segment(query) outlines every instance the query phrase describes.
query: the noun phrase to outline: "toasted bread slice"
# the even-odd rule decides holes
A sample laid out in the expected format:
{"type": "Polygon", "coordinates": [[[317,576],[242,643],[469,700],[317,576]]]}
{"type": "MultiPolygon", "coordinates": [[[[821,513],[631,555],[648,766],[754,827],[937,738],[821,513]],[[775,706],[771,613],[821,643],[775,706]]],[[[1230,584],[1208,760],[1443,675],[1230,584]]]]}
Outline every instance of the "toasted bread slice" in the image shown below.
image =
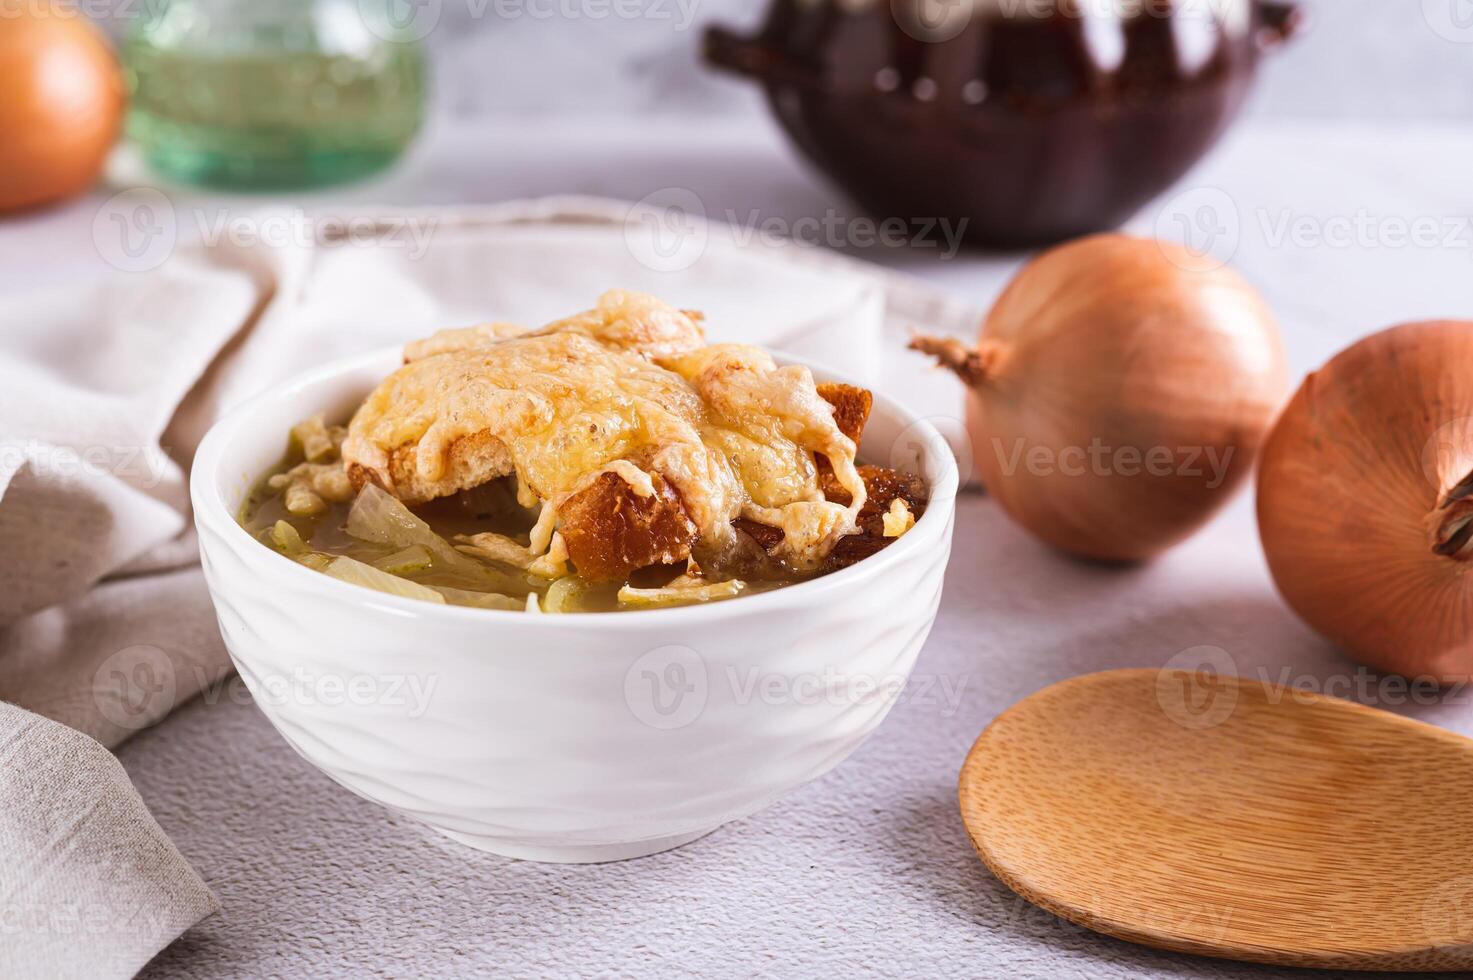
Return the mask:
{"type": "MultiPolygon", "coordinates": [[[[869,390],[841,383],[823,383],[816,386],[817,393],[834,407],[834,421],[840,431],[858,446],[873,405],[873,396],[869,390]]],[[[832,475],[832,467],[824,455],[820,453],[814,455],[821,482],[832,475]]]]}
{"type": "Polygon", "coordinates": [[[816,386],[817,393],[834,407],[834,417],[837,428],[858,445],[873,406],[873,395],[869,390],[841,383],[821,383],[816,386]]]}
{"type": "Polygon", "coordinates": [[[652,475],[655,494],[641,497],[620,475],[605,471],[587,487],[567,499],[560,509],[561,530],[570,558],[582,579],[594,582],[627,580],[632,572],[652,565],[673,564],[687,559],[699,533],[674,489],[660,477],[652,475]]]}
{"type": "Polygon", "coordinates": [[[437,498],[477,487],[514,472],[511,453],[499,439],[487,432],[477,432],[457,440],[450,446],[446,469],[447,476],[437,481],[425,481],[419,475],[415,464],[416,444],[411,443],[397,447],[388,454],[389,463],[387,470],[392,486],[382,486],[382,475],[375,470],[351,460],[347,462],[347,473],[356,491],[369,482],[375,482],[411,507],[437,498]]]}

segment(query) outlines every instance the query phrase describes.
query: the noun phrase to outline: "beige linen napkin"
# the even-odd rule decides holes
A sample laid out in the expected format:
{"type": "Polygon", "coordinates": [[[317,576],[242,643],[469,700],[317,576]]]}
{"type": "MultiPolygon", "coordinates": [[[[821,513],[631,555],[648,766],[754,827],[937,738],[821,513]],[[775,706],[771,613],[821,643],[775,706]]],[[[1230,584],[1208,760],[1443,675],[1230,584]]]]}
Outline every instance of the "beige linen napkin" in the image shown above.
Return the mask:
{"type": "Polygon", "coordinates": [[[188,528],[184,457],[167,453],[165,431],[215,358],[258,308],[261,281],[246,264],[184,261],[147,278],[119,277],[92,289],[0,301],[0,642],[0,703],[0,746],[0,978],[130,978],[162,948],[217,907],[209,889],[155,823],[117,760],[107,751],[228,671],[188,528]]]}
{"type": "Polygon", "coordinates": [[[117,759],[100,744],[60,724],[0,702],[0,850],[6,869],[0,875],[0,977],[24,979],[131,977],[174,938],[217,907],[212,894],[150,816],[117,759]]]}
{"type": "Polygon", "coordinates": [[[121,769],[103,747],[118,744],[229,673],[229,666],[203,582],[188,513],[187,468],[198,440],[222,412],[271,385],[334,357],[411,340],[441,327],[497,319],[536,324],[590,305],[606,287],[638,288],[707,313],[710,337],[788,348],[871,380],[882,365],[880,337],[887,324],[969,325],[972,314],[904,280],[810,249],[743,246],[710,232],[665,243],[659,223],[619,202],[564,198],[453,212],[436,211],[327,216],[274,211],[214,216],[176,210],[165,225],[214,228],[216,241],[183,246],[154,271],[120,275],[93,288],[0,300],[0,614],[0,703],[0,743],[0,977],[126,977],[215,906],[206,887],[150,819],[121,769]],[[90,915],[86,940],[53,927],[76,907],[90,915]]]}

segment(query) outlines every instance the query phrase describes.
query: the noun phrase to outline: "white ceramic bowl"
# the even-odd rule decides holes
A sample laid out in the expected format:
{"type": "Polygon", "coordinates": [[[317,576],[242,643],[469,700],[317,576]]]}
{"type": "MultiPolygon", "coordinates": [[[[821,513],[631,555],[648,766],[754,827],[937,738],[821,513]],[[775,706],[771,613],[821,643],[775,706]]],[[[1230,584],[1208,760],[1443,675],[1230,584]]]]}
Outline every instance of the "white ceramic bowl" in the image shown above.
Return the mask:
{"type": "Polygon", "coordinates": [[[303,568],[252,539],[234,519],[253,480],[280,460],[289,426],[318,412],[342,418],[401,361],[395,349],[320,368],[249,402],[215,425],[198,450],[190,483],[205,572],[228,651],[264,713],[300,754],[350,790],[474,847],[514,857],[561,862],[606,861],[649,854],[685,843],[752,812],[835,766],[858,747],[892,706],[935,619],[951,539],[958,471],[936,429],[878,394],[862,448],[864,458],[924,474],[933,499],[915,528],[877,555],[819,580],[711,605],[611,614],[538,615],[441,606],[376,593],[303,568]]]}

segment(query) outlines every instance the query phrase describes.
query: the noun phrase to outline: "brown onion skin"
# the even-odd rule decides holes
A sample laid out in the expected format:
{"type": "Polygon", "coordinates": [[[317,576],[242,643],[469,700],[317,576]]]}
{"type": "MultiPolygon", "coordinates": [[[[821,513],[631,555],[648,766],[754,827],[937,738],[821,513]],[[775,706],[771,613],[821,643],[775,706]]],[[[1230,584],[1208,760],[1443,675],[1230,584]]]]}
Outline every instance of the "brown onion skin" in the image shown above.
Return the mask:
{"type": "Polygon", "coordinates": [[[1073,555],[1129,563],[1153,557],[1193,533],[1228,501],[1247,475],[1288,388],[1281,342],[1271,313],[1258,293],[1238,274],[1170,243],[1106,233],[1047,250],[1018,273],[985,320],[974,363],[981,372],[969,378],[967,420],[978,477],[1007,513],[1044,541],[1073,555]],[[1159,446],[1173,455],[1149,473],[1119,452],[1130,447],[1143,454],[1159,446]],[[1112,451],[1107,464],[1080,476],[1078,459],[1096,442],[1112,451]],[[1071,467],[1025,465],[1030,450],[1071,467]],[[1023,460],[1013,459],[1017,446],[1025,446],[1023,460]]]}
{"type": "Polygon", "coordinates": [[[1473,567],[1466,547],[1456,554],[1437,553],[1442,529],[1456,526],[1473,501],[1448,497],[1473,468],[1473,321],[1436,321],[1397,326],[1357,342],[1307,378],[1278,421],[1263,454],[1256,487],[1260,535],[1272,575],[1284,599],[1307,624],[1369,666],[1410,677],[1452,682],[1473,677],[1473,567]]]}
{"type": "Polygon", "coordinates": [[[0,211],[13,211],[49,204],[84,192],[96,182],[119,132],[125,100],[124,85],[117,61],[99,31],[77,10],[61,11],[36,3],[18,5],[18,14],[0,22],[0,134],[0,211]]]}

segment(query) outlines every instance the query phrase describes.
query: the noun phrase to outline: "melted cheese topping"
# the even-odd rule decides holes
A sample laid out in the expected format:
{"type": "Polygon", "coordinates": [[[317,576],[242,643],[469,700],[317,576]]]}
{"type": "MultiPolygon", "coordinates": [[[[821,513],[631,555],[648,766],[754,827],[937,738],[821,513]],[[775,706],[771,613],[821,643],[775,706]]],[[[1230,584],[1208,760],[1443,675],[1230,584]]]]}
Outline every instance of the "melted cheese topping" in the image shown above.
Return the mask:
{"type": "Polygon", "coordinates": [[[897,538],[908,532],[915,525],[915,518],[908,505],[904,499],[898,497],[893,500],[887,512],[882,515],[882,530],[884,538],[897,538]]]}
{"type": "Polygon", "coordinates": [[[705,345],[695,319],[638,293],[614,292],[604,296],[596,309],[536,331],[511,334],[502,327],[443,333],[412,347],[419,353],[373,392],[351,422],[343,459],[369,468],[389,490],[389,453],[411,445],[416,477],[453,488],[451,449],[459,439],[490,436],[508,449],[522,493],[545,502],[533,554],[547,548],[557,507],[604,472],[615,472],[639,494],[654,493],[652,474],[674,487],[707,549],[719,554],[733,539],[732,520],[741,516],[784,530],[784,557],[800,569],[818,565],[841,535],[852,533],[867,491],[854,466],[855,446],[835,425],[832,407],[819,396],[807,368],[777,366],[767,354],[748,345],[705,345]],[[813,453],[822,453],[853,500],[847,507],[827,501],[819,486],[813,453]]]}

